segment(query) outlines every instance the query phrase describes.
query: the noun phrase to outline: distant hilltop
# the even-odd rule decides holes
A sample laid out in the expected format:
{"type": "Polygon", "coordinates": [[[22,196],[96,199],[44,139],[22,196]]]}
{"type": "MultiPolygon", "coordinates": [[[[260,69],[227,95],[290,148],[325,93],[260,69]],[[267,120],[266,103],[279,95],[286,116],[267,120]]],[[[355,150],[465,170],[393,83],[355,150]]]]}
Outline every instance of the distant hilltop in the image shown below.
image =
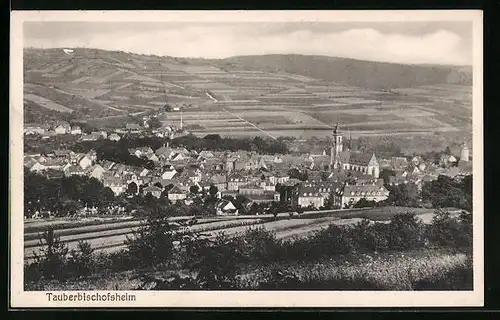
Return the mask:
{"type": "MultiPolygon", "coordinates": [[[[181,58],[164,56],[146,55],[96,49],[80,48],[64,48],[44,49],[26,48],[25,52],[31,60],[36,56],[43,60],[57,59],[68,54],[63,50],[72,50],[71,54],[77,56],[85,56],[97,58],[118,58],[129,57],[146,62],[168,63],[173,62],[184,65],[203,66],[214,66],[229,71],[234,69],[260,71],[271,73],[278,73],[282,72],[304,76],[315,79],[334,82],[338,84],[376,90],[384,89],[409,88],[425,85],[442,84],[472,85],[472,66],[420,65],[412,65],[380,62],[322,56],[286,54],[240,56],[224,59],[181,58]]],[[[25,67],[29,67],[29,63],[25,62],[25,67]]]]}
{"type": "Polygon", "coordinates": [[[271,72],[285,72],[333,82],[344,85],[353,86],[370,89],[384,89],[407,88],[425,85],[442,84],[472,85],[472,66],[418,65],[411,65],[370,61],[322,56],[298,55],[263,55],[261,56],[241,56],[220,60],[220,62],[230,67],[245,68],[251,70],[255,70],[271,72]]]}

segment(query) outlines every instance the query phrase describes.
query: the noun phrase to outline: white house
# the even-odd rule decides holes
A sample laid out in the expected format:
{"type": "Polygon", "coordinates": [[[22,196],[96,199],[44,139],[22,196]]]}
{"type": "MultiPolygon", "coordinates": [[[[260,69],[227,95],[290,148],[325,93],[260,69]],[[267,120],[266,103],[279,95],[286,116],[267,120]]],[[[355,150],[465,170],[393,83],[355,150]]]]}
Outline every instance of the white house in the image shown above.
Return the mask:
{"type": "Polygon", "coordinates": [[[174,169],[176,168],[171,167],[171,168],[166,170],[162,173],[161,178],[167,180],[171,180],[177,173],[178,172],[174,169]]]}
{"type": "Polygon", "coordinates": [[[231,201],[223,199],[224,200],[219,201],[216,206],[216,214],[225,216],[226,215],[238,215],[238,210],[231,201]]]}
{"type": "Polygon", "coordinates": [[[81,135],[82,133],[82,131],[80,127],[79,126],[75,126],[71,128],[71,134],[74,135],[81,135]]]}
{"type": "Polygon", "coordinates": [[[86,169],[92,166],[93,162],[90,156],[86,155],[85,156],[81,158],[78,162],[78,163],[82,169],[86,169]]]}
{"type": "Polygon", "coordinates": [[[113,141],[117,141],[121,140],[121,137],[117,134],[115,133],[113,133],[109,135],[108,138],[109,140],[113,141]]]}
{"type": "Polygon", "coordinates": [[[173,186],[168,192],[168,199],[173,202],[175,202],[173,201],[183,200],[187,198],[187,193],[179,188],[178,186],[173,186]]]}

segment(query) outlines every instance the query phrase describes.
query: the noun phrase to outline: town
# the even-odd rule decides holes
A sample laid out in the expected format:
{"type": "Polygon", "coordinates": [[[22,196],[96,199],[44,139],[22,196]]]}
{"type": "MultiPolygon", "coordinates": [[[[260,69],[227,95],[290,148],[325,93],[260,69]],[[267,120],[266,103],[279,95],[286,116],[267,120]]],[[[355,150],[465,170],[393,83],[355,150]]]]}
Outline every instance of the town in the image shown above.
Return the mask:
{"type": "MultiPolygon", "coordinates": [[[[344,137],[338,123],[332,127],[331,145],[318,154],[292,152],[285,154],[263,154],[256,151],[233,151],[199,150],[170,145],[170,141],[188,133],[182,127],[182,120],[179,128],[161,125],[157,114],[142,117],[142,123],[127,123],[124,128],[86,132],[80,126],[59,121],[51,126],[25,126],[25,138],[38,139],[42,145],[54,138],[67,136],[82,143],[104,142],[118,145],[122,139],[153,137],[163,142],[159,148],[147,145],[138,145],[127,149],[128,155],[142,161],[135,165],[113,161],[99,156],[94,148],[85,153],[67,149],[53,149],[48,152],[25,152],[24,166],[28,173],[41,175],[50,180],[74,177],[86,177],[99,182],[104,193],[111,193],[113,198],[143,196],[166,199],[171,203],[182,203],[189,206],[204,199],[202,195],[212,194],[210,209],[204,215],[225,215],[262,214],[272,212],[300,212],[304,210],[346,209],[358,206],[374,206],[388,200],[391,187],[403,185],[416,195],[421,191],[425,182],[434,181],[441,175],[459,179],[472,173],[471,157],[466,142],[462,145],[459,156],[454,155],[448,150],[439,155],[439,159],[425,160],[420,156],[381,158],[375,153],[366,153],[351,149],[351,138],[344,137]]],[[[56,216],[109,214],[118,212],[125,213],[125,208],[107,202],[101,207],[80,201],[76,205],[77,209],[70,212],[60,212],[57,208],[44,205],[45,201],[28,196],[25,205],[25,218],[36,218],[56,216]]]]}

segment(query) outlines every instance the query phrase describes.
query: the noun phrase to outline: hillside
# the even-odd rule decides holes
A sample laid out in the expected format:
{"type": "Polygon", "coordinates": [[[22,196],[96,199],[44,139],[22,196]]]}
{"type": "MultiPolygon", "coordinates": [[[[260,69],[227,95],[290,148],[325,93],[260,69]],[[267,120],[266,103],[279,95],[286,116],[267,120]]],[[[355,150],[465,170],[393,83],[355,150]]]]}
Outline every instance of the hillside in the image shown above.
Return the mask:
{"type": "Polygon", "coordinates": [[[472,67],[451,66],[409,65],[358,60],[352,59],[322,56],[289,55],[265,55],[261,56],[239,56],[214,62],[224,68],[239,68],[269,72],[284,72],[302,75],[318,79],[335,82],[339,84],[371,89],[383,89],[406,88],[424,85],[441,84],[447,84],[472,85],[472,67]]]}
{"type": "MultiPolygon", "coordinates": [[[[196,135],[217,134],[235,136],[294,136],[300,138],[329,135],[332,123],[340,121],[343,131],[354,136],[367,135],[396,135],[431,134],[435,132],[447,132],[470,131],[472,111],[472,92],[470,82],[470,68],[442,66],[411,66],[315,56],[281,55],[242,57],[218,60],[190,59],[141,55],[122,52],[75,48],[70,55],[60,49],[24,49],[24,82],[25,123],[46,123],[60,118],[87,121],[96,126],[109,128],[123,125],[130,120],[130,115],[137,116],[161,109],[166,104],[183,106],[183,126],[196,135]]],[[[174,112],[162,115],[160,120],[167,124],[179,125],[180,115],[174,112]]]]}

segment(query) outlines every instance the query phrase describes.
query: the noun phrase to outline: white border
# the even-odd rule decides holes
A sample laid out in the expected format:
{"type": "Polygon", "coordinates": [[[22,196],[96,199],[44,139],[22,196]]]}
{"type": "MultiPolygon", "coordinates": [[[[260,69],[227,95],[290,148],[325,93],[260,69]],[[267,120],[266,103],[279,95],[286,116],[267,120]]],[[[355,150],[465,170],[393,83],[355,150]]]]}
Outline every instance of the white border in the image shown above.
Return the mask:
{"type": "MultiPolygon", "coordinates": [[[[11,307],[16,308],[42,307],[46,308],[57,307],[435,307],[458,306],[482,306],[484,302],[483,229],[483,109],[482,95],[483,89],[482,77],[483,73],[482,48],[483,40],[482,11],[474,10],[417,10],[411,11],[198,11],[38,11],[11,11],[10,130],[10,199],[11,203],[10,222],[11,258],[11,307]],[[23,183],[22,179],[23,169],[23,97],[23,21],[144,21],[151,22],[155,21],[240,22],[275,22],[308,21],[322,22],[373,21],[387,22],[392,21],[473,21],[473,163],[474,275],[474,290],[465,292],[398,292],[386,291],[381,292],[327,291],[296,291],[292,292],[274,291],[171,291],[167,292],[135,291],[137,301],[124,303],[116,302],[48,302],[45,292],[23,292],[23,183]]],[[[85,291],[85,293],[108,293],[97,291],[85,291]]]]}

